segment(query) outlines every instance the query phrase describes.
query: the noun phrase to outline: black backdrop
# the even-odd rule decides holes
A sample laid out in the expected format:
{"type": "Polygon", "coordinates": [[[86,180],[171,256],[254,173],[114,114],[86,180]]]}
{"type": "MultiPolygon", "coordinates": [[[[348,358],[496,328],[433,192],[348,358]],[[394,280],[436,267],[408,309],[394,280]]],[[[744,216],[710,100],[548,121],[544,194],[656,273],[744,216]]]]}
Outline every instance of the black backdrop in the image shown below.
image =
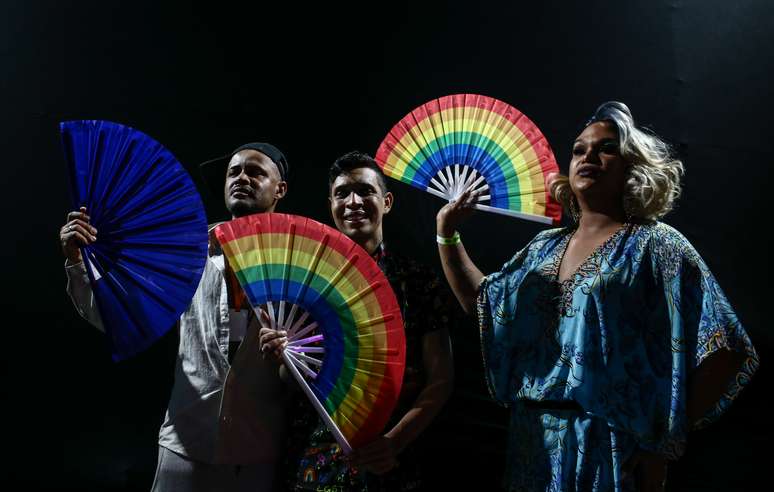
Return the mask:
{"type": "MultiPolygon", "coordinates": [[[[769,86],[774,67],[774,6],[768,1],[658,1],[644,2],[529,2],[424,4],[416,1],[353,6],[264,4],[195,6],[157,2],[5,2],[0,8],[0,95],[2,99],[3,205],[5,238],[2,249],[4,334],[3,352],[3,478],[28,490],[148,490],[155,466],[155,439],[170,387],[176,341],[171,335],[143,355],[118,365],[109,361],[100,335],[77,316],[67,297],[57,234],[70,204],[56,122],[66,119],[95,118],[121,122],[145,131],[168,147],[193,173],[196,163],[253,140],[271,141],[284,150],[293,168],[289,194],[279,209],[327,221],[325,171],[336,156],[356,148],[373,153],[388,129],[410,109],[434,97],[470,91],[499,98],[519,108],[543,129],[565,171],[570,144],[581,124],[601,101],[625,100],[639,121],[657,130],[675,145],[686,163],[685,190],[677,210],[665,219],[691,239],[718,278],[762,355],[762,369],[728,414],[714,427],[691,435],[687,455],[670,470],[671,490],[745,490],[766,477],[763,454],[770,437],[766,393],[771,384],[769,365],[773,336],[766,317],[772,292],[769,228],[773,96],[769,86]]],[[[505,412],[486,400],[475,328],[464,322],[453,333],[459,390],[428,438],[439,460],[430,475],[443,484],[478,481],[486,491],[494,487],[502,470],[505,412]]],[[[433,219],[439,200],[394,182],[397,206],[388,218],[387,241],[436,267],[433,219]]],[[[462,231],[469,249],[484,271],[494,270],[541,228],[531,224],[488,215],[475,217],[462,231]]],[[[223,217],[222,205],[208,196],[195,175],[214,219],[223,217]]]]}

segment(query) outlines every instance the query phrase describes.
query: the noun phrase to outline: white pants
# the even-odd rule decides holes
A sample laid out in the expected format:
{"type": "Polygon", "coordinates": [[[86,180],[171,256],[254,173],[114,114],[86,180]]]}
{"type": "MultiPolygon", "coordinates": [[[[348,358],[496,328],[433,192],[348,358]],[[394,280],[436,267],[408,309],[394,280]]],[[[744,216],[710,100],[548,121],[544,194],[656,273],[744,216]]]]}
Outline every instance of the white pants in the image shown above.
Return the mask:
{"type": "Polygon", "coordinates": [[[270,492],[272,488],[274,469],[274,464],[260,464],[238,465],[209,464],[195,461],[160,446],[157,468],[152,488],[152,492],[270,492]]]}

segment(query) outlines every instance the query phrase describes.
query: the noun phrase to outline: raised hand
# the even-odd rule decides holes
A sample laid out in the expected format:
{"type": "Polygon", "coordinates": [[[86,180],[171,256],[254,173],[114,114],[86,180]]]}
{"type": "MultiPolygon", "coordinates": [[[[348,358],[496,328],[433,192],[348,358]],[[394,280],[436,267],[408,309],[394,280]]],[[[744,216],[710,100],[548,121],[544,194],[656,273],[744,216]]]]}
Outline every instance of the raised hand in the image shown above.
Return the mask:
{"type": "Polygon", "coordinates": [[[75,264],[82,261],[80,250],[81,247],[91,244],[97,240],[97,229],[90,225],[90,218],[87,213],[86,207],[82,207],[77,211],[69,212],[65,223],[60,230],[60,241],[63,253],[70,263],[75,264]]]}
{"type": "Polygon", "coordinates": [[[436,218],[437,230],[437,234],[446,237],[452,236],[459,224],[471,214],[473,210],[472,206],[477,202],[479,194],[470,189],[468,189],[460,195],[458,199],[447,204],[439,211],[436,218]]]}

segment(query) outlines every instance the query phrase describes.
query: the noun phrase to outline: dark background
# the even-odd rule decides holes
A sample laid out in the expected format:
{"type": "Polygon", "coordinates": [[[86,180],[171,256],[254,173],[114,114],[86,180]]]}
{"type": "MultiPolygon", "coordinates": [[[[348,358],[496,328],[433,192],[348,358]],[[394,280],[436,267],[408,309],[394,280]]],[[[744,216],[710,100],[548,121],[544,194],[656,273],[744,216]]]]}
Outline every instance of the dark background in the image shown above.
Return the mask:
{"type": "MultiPolygon", "coordinates": [[[[770,362],[774,337],[768,318],[772,296],[770,220],[774,96],[770,89],[774,66],[774,4],[768,1],[666,1],[635,2],[529,2],[424,4],[418,1],[348,6],[252,3],[251,7],[210,3],[207,7],[161,2],[4,2],[0,9],[0,92],[4,233],[2,254],[4,331],[3,364],[3,479],[27,490],[148,490],[155,469],[156,437],[169,393],[176,340],[170,335],[145,354],[117,365],[109,360],[101,335],[77,316],[67,296],[57,233],[70,207],[57,123],[66,119],[107,119],[137,127],[164,144],[193,172],[198,162],[224,153],[247,141],[268,140],[284,150],[292,166],[291,190],[279,209],[327,221],[325,171],[337,156],[354,148],[373,153],[390,127],[413,108],[435,97],[467,91],[503,99],[528,115],[544,132],[565,172],[572,140],[598,104],[614,98],[628,103],[638,121],[653,128],[675,145],[686,165],[685,189],[677,209],[664,220],[686,234],[715,273],[762,356],[762,369],[726,416],[711,428],[691,435],[687,455],[670,468],[670,490],[748,490],[769,476],[765,450],[772,433],[766,393],[771,386],[770,362]]],[[[476,328],[464,322],[453,334],[459,389],[428,438],[438,460],[429,475],[446,487],[476,480],[482,490],[494,489],[502,471],[506,413],[485,398],[476,328]]],[[[438,267],[433,239],[434,215],[441,201],[394,181],[397,205],[388,219],[386,238],[394,246],[438,267]]],[[[497,216],[479,215],[462,230],[468,249],[484,271],[494,271],[542,227],[497,216]]],[[[195,175],[214,219],[222,217],[222,205],[209,197],[195,175]]]]}

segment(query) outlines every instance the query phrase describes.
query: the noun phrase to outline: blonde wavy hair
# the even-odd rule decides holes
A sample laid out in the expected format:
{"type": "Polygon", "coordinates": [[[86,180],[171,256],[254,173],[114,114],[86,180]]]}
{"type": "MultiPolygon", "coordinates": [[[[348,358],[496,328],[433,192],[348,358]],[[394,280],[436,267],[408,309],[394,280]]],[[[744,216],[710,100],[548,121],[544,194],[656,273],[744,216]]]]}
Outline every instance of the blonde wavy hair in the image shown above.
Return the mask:
{"type": "MultiPolygon", "coordinates": [[[[630,165],[627,169],[623,201],[624,211],[632,217],[648,221],[659,219],[673,209],[675,203],[681,192],[681,178],[684,173],[684,165],[674,155],[670,146],[653,132],[636,126],[629,108],[621,102],[608,101],[598,107],[593,117],[587,122],[586,126],[599,121],[610,121],[617,129],[621,155],[630,165]]],[[[559,175],[550,184],[551,195],[575,218],[578,213],[577,202],[573,193],[567,176],[559,175]]]]}

